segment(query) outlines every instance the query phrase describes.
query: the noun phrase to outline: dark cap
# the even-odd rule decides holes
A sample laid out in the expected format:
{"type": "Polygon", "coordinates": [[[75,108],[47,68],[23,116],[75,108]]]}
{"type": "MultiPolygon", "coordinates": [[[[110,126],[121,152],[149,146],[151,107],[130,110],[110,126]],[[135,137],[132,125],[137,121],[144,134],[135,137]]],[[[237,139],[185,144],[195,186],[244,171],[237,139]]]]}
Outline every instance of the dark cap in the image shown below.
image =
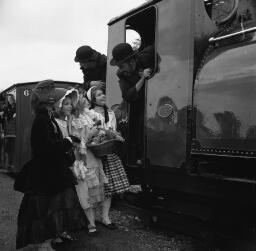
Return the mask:
{"type": "Polygon", "coordinates": [[[40,107],[48,105],[52,105],[56,102],[55,97],[55,82],[52,80],[48,79],[40,82],[33,88],[31,98],[31,104],[32,110],[37,111],[40,107]]]}
{"type": "Polygon", "coordinates": [[[55,87],[55,81],[50,79],[46,79],[48,80],[45,80],[38,82],[36,86],[34,87],[33,91],[44,93],[51,92],[55,87]]]}
{"type": "Polygon", "coordinates": [[[136,55],[136,54],[133,50],[131,45],[127,43],[120,43],[113,48],[112,53],[113,58],[111,59],[110,64],[113,66],[124,62],[136,55]]]}
{"type": "Polygon", "coordinates": [[[76,52],[76,55],[74,59],[75,62],[85,62],[90,61],[96,59],[97,55],[97,52],[94,50],[89,46],[82,46],[78,48],[76,52]]]}

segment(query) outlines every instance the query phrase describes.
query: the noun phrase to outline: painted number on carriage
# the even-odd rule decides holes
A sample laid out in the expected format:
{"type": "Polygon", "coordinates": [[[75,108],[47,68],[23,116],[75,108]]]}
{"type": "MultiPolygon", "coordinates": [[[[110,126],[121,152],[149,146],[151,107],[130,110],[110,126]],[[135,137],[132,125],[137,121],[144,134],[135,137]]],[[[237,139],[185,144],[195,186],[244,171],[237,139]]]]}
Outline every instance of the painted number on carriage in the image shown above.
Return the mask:
{"type": "Polygon", "coordinates": [[[29,90],[24,90],[24,96],[29,96],[29,90]]]}

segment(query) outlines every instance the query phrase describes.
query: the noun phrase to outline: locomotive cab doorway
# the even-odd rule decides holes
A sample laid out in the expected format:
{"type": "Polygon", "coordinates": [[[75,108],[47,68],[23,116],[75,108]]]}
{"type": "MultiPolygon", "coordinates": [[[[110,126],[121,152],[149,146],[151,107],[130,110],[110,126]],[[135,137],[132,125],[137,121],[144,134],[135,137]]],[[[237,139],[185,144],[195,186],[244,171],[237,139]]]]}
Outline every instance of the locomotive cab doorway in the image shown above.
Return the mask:
{"type": "MultiPolygon", "coordinates": [[[[155,41],[156,7],[151,7],[126,19],[125,26],[125,42],[130,44],[135,52],[136,70],[136,77],[128,79],[133,81],[134,86],[139,81],[145,69],[150,69],[151,73],[151,78],[156,70],[155,41]]],[[[145,132],[145,107],[146,101],[147,81],[146,79],[143,86],[137,93],[137,97],[130,101],[126,101],[128,108],[128,120],[127,137],[129,140],[127,145],[128,149],[127,160],[127,164],[141,166],[145,164],[146,147],[145,140],[146,137],[145,132]]]]}

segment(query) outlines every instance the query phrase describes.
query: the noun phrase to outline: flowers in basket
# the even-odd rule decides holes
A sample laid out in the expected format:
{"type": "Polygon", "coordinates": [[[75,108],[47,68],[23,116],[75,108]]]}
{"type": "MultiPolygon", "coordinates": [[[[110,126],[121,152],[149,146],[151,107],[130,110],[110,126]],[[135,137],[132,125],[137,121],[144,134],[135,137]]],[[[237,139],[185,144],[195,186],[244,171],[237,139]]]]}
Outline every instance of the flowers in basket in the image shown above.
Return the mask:
{"type": "Polygon", "coordinates": [[[97,126],[97,130],[93,130],[95,131],[89,136],[87,143],[87,145],[91,146],[92,145],[97,145],[110,141],[114,140],[122,142],[124,142],[124,140],[122,136],[121,136],[119,132],[115,131],[111,128],[110,129],[106,129],[98,127],[97,126]]]}
{"type": "Polygon", "coordinates": [[[124,142],[124,140],[122,136],[117,132],[110,128],[111,129],[106,129],[99,127],[94,127],[94,129],[90,135],[87,142],[87,146],[96,156],[101,157],[115,152],[115,147],[118,141],[119,142],[124,142]]]}

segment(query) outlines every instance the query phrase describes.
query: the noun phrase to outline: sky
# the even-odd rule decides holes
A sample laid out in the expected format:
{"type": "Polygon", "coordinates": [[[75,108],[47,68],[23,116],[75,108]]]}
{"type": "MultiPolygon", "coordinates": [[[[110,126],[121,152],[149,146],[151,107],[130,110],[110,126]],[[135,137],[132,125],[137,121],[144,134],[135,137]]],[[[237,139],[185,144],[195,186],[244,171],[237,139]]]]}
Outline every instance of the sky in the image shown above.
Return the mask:
{"type": "Polygon", "coordinates": [[[108,30],[107,24],[111,19],[124,13],[142,4],[146,0],[0,0],[0,90],[7,88],[13,84],[27,82],[37,81],[45,79],[49,79],[79,82],[83,81],[82,74],[77,63],[74,62],[75,50],[82,45],[89,45],[100,52],[106,54],[107,52],[108,30]]]}

